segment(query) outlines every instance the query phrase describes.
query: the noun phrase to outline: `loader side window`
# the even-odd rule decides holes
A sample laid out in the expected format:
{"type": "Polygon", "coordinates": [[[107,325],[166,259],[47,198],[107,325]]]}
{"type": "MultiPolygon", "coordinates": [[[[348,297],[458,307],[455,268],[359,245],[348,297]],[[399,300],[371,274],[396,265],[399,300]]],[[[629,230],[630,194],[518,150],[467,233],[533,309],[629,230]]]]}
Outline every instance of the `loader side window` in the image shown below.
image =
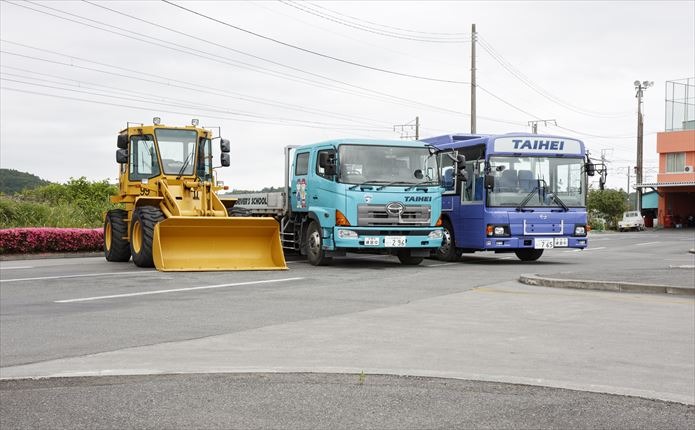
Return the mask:
{"type": "Polygon", "coordinates": [[[131,136],[130,146],[129,167],[129,179],[137,181],[154,177],[159,175],[160,171],[154,138],[150,135],[131,136]]]}

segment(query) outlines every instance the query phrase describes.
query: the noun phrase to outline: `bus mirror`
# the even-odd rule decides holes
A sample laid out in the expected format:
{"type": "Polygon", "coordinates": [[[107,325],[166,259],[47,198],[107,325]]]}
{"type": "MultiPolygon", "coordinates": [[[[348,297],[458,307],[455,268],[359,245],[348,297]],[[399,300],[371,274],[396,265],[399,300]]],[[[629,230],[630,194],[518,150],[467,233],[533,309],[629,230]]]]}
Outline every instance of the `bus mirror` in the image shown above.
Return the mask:
{"type": "Polygon", "coordinates": [[[128,161],[128,150],[126,149],[118,149],[116,152],[116,159],[117,163],[122,164],[126,164],[128,161]]]}
{"type": "Polygon", "coordinates": [[[230,165],[230,154],[226,152],[222,152],[224,153],[221,153],[221,166],[224,167],[229,167],[230,165]]]}
{"type": "Polygon", "coordinates": [[[493,190],[494,189],[494,185],[495,179],[493,175],[486,175],[485,178],[484,184],[486,189],[491,190],[493,190]]]}
{"type": "Polygon", "coordinates": [[[230,151],[230,144],[229,140],[225,139],[221,139],[220,142],[220,148],[222,153],[229,153],[230,151]]]}
{"type": "Polygon", "coordinates": [[[587,162],[585,165],[585,170],[587,174],[587,176],[594,176],[596,172],[596,168],[594,164],[590,162],[587,162]]]}
{"type": "Polygon", "coordinates": [[[117,147],[120,149],[127,149],[128,147],[128,142],[127,135],[123,134],[117,136],[117,147]]]}

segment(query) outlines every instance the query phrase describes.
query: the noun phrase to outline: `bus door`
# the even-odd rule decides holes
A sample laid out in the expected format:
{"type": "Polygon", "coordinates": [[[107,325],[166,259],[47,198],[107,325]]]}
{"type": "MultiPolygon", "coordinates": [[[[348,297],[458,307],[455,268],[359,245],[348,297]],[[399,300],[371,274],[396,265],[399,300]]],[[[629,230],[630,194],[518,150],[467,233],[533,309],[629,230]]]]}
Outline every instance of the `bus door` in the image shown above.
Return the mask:
{"type": "Polygon", "coordinates": [[[484,245],[485,234],[484,205],[484,160],[477,160],[473,159],[466,161],[467,181],[462,182],[459,193],[458,204],[459,208],[457,217],[458,221],[455,227],[457,247],[466,248],[481,249],[484,245]]]}

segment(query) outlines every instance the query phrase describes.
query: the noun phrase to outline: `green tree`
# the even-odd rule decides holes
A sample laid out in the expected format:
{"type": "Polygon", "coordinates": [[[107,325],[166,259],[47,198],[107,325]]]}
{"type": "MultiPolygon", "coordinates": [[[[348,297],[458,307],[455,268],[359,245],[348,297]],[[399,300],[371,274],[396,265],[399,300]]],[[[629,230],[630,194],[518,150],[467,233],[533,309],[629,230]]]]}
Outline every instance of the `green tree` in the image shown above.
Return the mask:
{"type": "Polygon", "coordinates": [[[627,193],[622,190],[607,189],[605,190],[590,190],[587,199],[587,210],[591,213],[597,212],[606,219],[610,226],[615,227],[623,212],[627,211],[627,193]]]}
{"type": "Polygon", "coordinates": [[[36,187],[49,184],[50,183],[32,174],[11,169],[4,169],[0,169],[0,193],[8,195],[12,195],[25,189],[37,188],[36,187]]]}

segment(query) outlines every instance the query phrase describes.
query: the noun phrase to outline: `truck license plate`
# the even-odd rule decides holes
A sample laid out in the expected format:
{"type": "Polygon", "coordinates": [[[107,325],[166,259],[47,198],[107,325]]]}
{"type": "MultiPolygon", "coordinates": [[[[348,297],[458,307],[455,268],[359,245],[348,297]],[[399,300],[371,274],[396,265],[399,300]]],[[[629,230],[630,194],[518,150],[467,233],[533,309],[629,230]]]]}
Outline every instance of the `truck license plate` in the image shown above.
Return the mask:
{"type": "Polygon", "coordinates": [[[567,247],[568,245],[568,238],[560,237],[556,238],[554,238],[554,247],[567,247]]]}
{"type": "Polygon", "coordinates": [[[378,237],[365,237],[364,240],[364,245],[367,246],[378,246],[380,242],[378,237]]]}
{"type": "Polygon", "coordinates": [[[551,238],[546,238],[540,239],[536,238],[534,242],[534,248],[537,249],[552,249],[554,246],[554,240],[551,238]]]}
{"type": "Polygon", "coordinates": [[[385,236],[384,241],[385,248],[386,247],[405,247],[406,245],[406,237],[404,236],[385,236]]]}

